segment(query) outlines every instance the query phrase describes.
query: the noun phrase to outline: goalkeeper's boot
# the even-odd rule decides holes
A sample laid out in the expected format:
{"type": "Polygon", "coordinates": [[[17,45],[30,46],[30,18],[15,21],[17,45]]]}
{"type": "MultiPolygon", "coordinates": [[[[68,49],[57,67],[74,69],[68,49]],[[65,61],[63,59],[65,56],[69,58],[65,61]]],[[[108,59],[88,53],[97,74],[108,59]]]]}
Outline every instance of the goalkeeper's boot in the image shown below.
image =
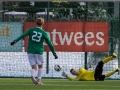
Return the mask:
{"type": "Polygon", "coordinates": [[[43,85],[43,84],[40,79],[37,80],[38,84],[39,85],[43,85]]]}
{"type": "Polygon", "coordinates": [[[120,70],[120,68],[116,69],[116,72],[119,72],[120,70]]]}
{"type": "Polygon", "coordinates": [[[32,76],[31,75],[31,79],[34,84],[38,84],[37,80],[32,76]]]}
{"type": "Polygon", "coordinates": [[[114,52],[112,56],[115,58],[117,57],[117,54],[115,53],[114,52]]]}

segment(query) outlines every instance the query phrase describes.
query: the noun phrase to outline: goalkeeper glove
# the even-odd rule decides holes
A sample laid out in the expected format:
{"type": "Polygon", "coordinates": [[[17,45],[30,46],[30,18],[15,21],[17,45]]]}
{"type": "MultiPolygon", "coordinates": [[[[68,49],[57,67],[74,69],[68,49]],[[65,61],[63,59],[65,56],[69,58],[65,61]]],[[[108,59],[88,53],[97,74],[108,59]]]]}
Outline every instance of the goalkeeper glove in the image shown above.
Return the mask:
{"type": "Polygon", "coordinates": [[[15,41],[14,41],[9,44],[12,45],[13,45],[17,42],[15,41]]]}
{"type": "Polygon", "coordinates": [[[54,56],[56,60],[58,57],[55,53],[54,56]]]}
{"type": "Polygon", "coordinates": [[[63,76],[67,78],[67,75],[63,70],[62,75],[63,76]]]}

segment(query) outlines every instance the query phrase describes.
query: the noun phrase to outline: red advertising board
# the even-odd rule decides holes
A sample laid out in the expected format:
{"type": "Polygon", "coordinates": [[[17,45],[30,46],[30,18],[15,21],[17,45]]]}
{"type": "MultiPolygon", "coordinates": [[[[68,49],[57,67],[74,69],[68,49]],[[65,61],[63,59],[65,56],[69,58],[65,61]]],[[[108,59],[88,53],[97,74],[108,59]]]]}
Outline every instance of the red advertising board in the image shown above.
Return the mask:
{"type": "MultiPolygon", "coordinates": [[[[44,26],[43,27],[44,30],[47,31],[50,36],[52,42],[56,50],[56,51],[60,51],[67,52],[65,51],[72,52],[107,52],[108,50],[108,37],[109,23],[107,22],[45,22],[44,26]]],[[[35,27],[36,25],[36,23],[34,22],[25,22],[24,25],[24,31],[31,27],[35,27]]],[[[25,50],[27,47],[28,40],[26,37],[25,40],[25,50]]],[[[45,43],[45,51],[49,51],[49,49],[47,45],[45,43]]]]}

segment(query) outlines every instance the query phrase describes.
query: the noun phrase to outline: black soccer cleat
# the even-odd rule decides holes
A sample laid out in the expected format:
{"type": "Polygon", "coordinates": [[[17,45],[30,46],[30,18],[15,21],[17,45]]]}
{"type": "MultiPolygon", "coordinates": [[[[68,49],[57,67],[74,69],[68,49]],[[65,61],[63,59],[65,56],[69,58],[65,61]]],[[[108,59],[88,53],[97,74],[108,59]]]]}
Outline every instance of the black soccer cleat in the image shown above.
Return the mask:
{"type": "Polygon", "coordinates": [[[116,72],[119,72],[120,70],[120,68],[116,69],[116,72]]]}

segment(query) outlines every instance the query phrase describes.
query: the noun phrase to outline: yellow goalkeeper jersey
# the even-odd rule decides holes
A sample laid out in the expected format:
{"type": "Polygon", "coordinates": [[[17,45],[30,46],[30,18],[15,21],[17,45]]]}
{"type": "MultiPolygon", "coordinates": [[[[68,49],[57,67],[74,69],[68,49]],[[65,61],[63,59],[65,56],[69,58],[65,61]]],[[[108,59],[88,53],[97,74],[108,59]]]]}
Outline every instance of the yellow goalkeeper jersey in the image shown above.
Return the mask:
{"type": "Polygon", "coordinates": [[[94,81],[95,79],[94,80],[94,75],[95,71],[85,70],[87,69],[81,68],[80,68],[78,72],[78,75],[77,76],[73,78],[69,76],[68,77],[69,80],[75,80],[88,81],[94,81]]]}

